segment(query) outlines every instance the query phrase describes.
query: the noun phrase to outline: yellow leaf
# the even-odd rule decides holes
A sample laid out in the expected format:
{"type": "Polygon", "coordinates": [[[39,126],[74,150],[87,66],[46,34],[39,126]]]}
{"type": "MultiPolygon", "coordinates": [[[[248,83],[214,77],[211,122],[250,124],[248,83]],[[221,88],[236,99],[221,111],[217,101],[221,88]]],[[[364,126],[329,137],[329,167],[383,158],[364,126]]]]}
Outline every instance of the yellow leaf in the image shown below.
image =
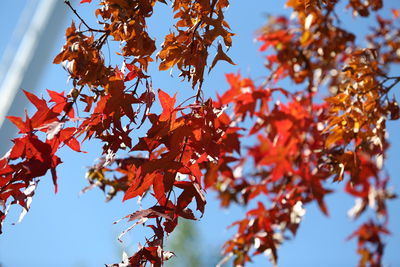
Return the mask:
{"type": "Polygon", "coordinates": [[[354,124],[354,130],[353,128],[354,133],[358,133],[360,128],[360,125],[358,121],[357,120],[354,124]]]}
{"type": "Polygon", "coordinates": [[[325,142],[325,146],[329,148],[330,146],[334,144],[338,141],[342,139],[343,139],[343,130],[341,129],[336,128],[328,137],[325,142]]]}

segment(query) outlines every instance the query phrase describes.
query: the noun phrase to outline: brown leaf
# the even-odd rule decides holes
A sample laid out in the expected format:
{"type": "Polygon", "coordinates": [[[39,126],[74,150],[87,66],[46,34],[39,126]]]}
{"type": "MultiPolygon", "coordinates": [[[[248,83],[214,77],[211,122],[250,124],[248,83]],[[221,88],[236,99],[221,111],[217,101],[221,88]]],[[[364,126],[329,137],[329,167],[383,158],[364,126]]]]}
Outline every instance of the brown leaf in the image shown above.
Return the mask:
{"type": "Polygon", "coordinates": [[[211,66],[209,69],[209,74],[219,60],[223,60],[228,62],[229,63],[233,65],[237,65],[232,61],[232,59],[226,55],[222,48],[222,46],[220,43],[218,46],[218,50],[216,56],[215,56],[211,66]]]}

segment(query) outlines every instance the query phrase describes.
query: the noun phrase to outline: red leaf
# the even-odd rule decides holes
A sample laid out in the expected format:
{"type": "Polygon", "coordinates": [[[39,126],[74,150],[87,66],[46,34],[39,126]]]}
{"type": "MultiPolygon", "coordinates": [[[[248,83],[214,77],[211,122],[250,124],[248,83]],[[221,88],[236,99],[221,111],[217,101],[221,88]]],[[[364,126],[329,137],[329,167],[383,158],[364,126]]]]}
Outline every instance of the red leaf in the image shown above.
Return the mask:
{"type": "Polygon", "coordinates": [[[179,195],[177,206],[180,210],[184,210],[191,202],[194,196],[196,200],[197,210],[199,210],[203,215],[206,202],[204,195],[201,191],[200,187],[197,183],[193,182],[180,181],[179,183],[178,181],[174,183],[175,186],[184,190],[180,196],[179,195]]]}
{"type": "Polygon", "coordinates": [[[165,187],[163,182],[159,182],[162,181],[163,177],[160,175],[162,177],[159,177],[153,180],[153,188],[154,194],[157,200],[160,205],[165,205],[167,200],[166,198],[165,191],[165,187]]]}
{"type": "Polygon", "coordinates": [[[25,151],[25,143],[23,138],[18,138],[13,140],[14,144],[14,145],[11,150],[9,157],[11,159],[16,159],[23,156],[25,151]]]}
{"type": "Polygon", "coordinates": [[[81,0],[80,4],[85,3],[91,3],[92,0],[81,0]]]}
{"type": "Polygon", "coordinates": [[[39,128],[44,125],[56,120],[59,113],[56,113],[48,108],[46,101],[43,99],[39,99],[38,97],[31,93],[24,90],[24,92],[26,96],[29,100],[37,109],[38,110],[31,119],[32,127],[33,128],[39,128]]]}
{"type": "Polygon", "coordinates": [[[9,116],[7,116],[8,119],[19,128],[21,134],[22,133],[27,133],[31,131],[30,127],[23,121],[21,117],[9,116]]]}
{"type": "Polygon", "coordinates": [[[47,89],[46,90],[48,93],[50,97],[52,102],[54,102],[58,104],[60,103],[64,103],[65,102],[67,98],[64,96],[64,92],[58,93],[58,92],[47,89]]]}
{"type": "Polygon", "coordinates": [[[52,109],[52,111],[59,114],[63,111],[67,112],[69,117],[72,118],[74,118],[74,111],[72,107],[72,103],[69,103],[67,98],[64,96],[64,92],[59,93],[55,91],[52,91],[47,89],[47,91],[51,99],[50,101],[56,103],[56,104],[52,109]]]}
{"type": "Polygon", "coordinates": [[[27,91],[23,90],[26,96],[32,104],[34,104],[37,109],[39,110],[44,109],[48,109],[46,102],[44,99],[40,99],[35,95],[27,91]]]}
{"type": "Polygon", "coordinates": [[[161,105],[163,109],[162,113],[160,116],[160,121],[165,121],[171,118],[171,113],[173,112],[175,103],[176,101],[176,94],[172,97],[171,97],[166,93],[160,89],[158,89],[158,93],[161,105]]]}
{"type": "Polygon", "coordinates": [[[79,152],[83,152],[80,149],[80,144],[74,136],[73,136],[76,132],[76,128],[72,127],[68,127],[60,131],[60,141],[65,143],[68,146],[75,151],[79,152]]]}
{"type": "Polygon", "coordinates": [[[137,175],[136,180],[128,189],[125,193],[123,200],[124,201],[141,195],[148,190],[153,183],[154,177],[155,179],[155,175],[154,173],[148,174],[143,177],[141,177],[139,172],[138,170],[139,175],[137,175]]]}

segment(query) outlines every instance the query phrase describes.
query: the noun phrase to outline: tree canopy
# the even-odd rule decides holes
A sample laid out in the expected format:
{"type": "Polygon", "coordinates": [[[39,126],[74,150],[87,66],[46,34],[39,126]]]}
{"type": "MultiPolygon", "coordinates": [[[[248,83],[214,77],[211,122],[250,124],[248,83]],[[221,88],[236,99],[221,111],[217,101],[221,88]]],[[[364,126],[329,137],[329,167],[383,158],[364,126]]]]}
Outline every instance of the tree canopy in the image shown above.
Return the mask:
{"type": "Polygon", "coordinates": [[[23,210],[21,219],[28,210],[39,179],[49,171],[57,193],[57,169],[62,162],[57,152],[64,146],[82,154],[81,145],[95,139],[102,143],[101,160],[87,171],[88,186],[82,191],[98,188],[106,193],[106,200],[110,201],[119,193],[123,195],[123,201],[136,198],[150,204],[121,218],[132,225],[118,236],[119,240],[136,226],[145,225],[152,231],[135,253],[110,266],[161,266],[173,256],[175,252],[166,250],[165,242],[182,220],[200,220],[206,210],[206,191],[216,191],[222,208],[235,204],[249,207],[242,219],[232,223],[237,233],[224,243],[222,264],[231,259],[235,266],[243,266],[259,254],[266,254],[274,266],[278,263],[278,248],[285,240],[295,236],[309,203],[316,203],[323,214],[330,214],[324,198],[333,192],[331,182],[341,183],[348,194],[355,198],[355,206],[348,212],[355,220],[363,214],[366,219],[348,238],[356,240],[360,266],[382,266],[385,236],[389,235],[387,200],[397,197],[390,187],[389,177],[384,167],[389,142],[386,124],[388,120],[399,120],[400,110],[392,89],[398,87],[400,76],[393,71],[400,58],[400,10],[393,9],[390,17],[380,15],[384,4],[383,0],[346,0],[346,9],[357,19],[368,17],[375,22],[365,37],[367,46],[360,45],[356,32],[342,26],[338,0],[288,0],[285,4],[292,16],[269,15],[264,26],[257,31],[257,39],[265,59],[265,75],[261,82],[237,73],[226,73],[229,89],[215,96],[204,85],[205,79],[211,79],[214,67],[222,61],[235,65],[234,58],[229,57],[229,48],[235,45],[235,30],[224,17],[229,10],[229,0],[97,0],[82,0],[79,4],[92,5],[97,24],[92,26],[80,15],[79,8],[66,0],[66,4],[77,17],[65,31],[66,42],[53,62],[65,68],[73,88],[69,93],[47,90],[47,97],[41,98],[28,91],[23,92],[37,110],[24,118],[8,116],[19,130],[19,136],[13,139],[13,147],[0,161],[0,221],[4,221],[11,205],[20,205],[23,210]],[[180,100],[176,93],[153,87],[152,73],[148,71],[151,64],[157,64],[159,71],[179,70],[179,78],[191,93],[190,97],[180,100]],[[157,4],[172,8],[174,22],[160,47],[149,33],[148,20],[158,14],[153,10],[157,4]],[[110,42],[119,44],[113,51],[120,58],[117,64],[109,62],[105,54],[110,42]],[[138,128],[146,128],[144,136],[137,136],[138,128]],[[161,105],[161,112],[154,112],[154,103],[161,105]]]}

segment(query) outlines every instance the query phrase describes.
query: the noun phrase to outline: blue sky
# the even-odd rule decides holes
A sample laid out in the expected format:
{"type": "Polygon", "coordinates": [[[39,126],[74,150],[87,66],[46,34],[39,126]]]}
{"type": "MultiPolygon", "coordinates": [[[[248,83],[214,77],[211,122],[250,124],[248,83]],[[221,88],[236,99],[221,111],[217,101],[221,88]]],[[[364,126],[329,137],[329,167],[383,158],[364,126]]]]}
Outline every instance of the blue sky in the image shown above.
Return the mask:
{"type": "MultiPolygon", "coordinates": [[[[86,167],[92,165],[100,152],[99,143],[86,143],[82,148],[89,153],[76,153],[64,148],[60,154],[64,162],[59,168],[59,193],[55,195],[50,176],[46,175],[40,182],[30,210],[23,222],[17,225],[11,225],[19,216],[19,208],[15,206],[4,224],[4,233],[0,238],[0,262],[3,267],[48,266],[100,266],[106,263],[114,263],[119,261],[122,248],[132,252],[137,248],[137,242],[144,242],[142,228],[137,227],[124,238],[124,243],[120,244],[116,238],[120,231],[130,226],[124,222],[115,225],[113,222],[139,208],[135,200],[121,202],[121,195],[108,203],[104,203],[105,195],[96,189],[79,196],[79,191],[87,185],[85,178],[86,167]]],[[[330,218],[324,217],[315,205],[308,206],[306,215],[295,240],[287,242],[279,249],[280,266],[355,266],[358,258],[355,254],[356,244],[345,240],[362,221],[350,222],[346,215],[354,200],[343,194],[327,196],[330,218]]],[[[256,30],[264,24],[266,14],[289,13],[283,7],[284,1],[247,0],[249,1],[233,1],[226,15],[235,36],[229,54],[238,66],[233,66],[221,61],[206,79],[204,87],[209,96],[214,96],[217,91],[222,92],[228,88],[223,73],[240,71],[244,76],[248,75],[257,81],[261,81],[268,74],[263,67],[264,57],[257,50],[258,45],[254,41],[256,30]]],[[[206,215],[197,223],[204,241],[200,246],[205,250],[220,244],[234,233],[225,229],[229,224],[244,215],[245,210],[237,206],[227,210],[221,210],[213,192],[208,192],[207,199],[206,215]]],[[[22,88],[31,91],[43,92],[47,89],[68,92],[72,86],[67,80],[67,74],[60,66],[51,64],[50,58],[45,72],[36,88],[22,88]]],[[[391,220],[390,226],[393,235],[387,239],[388,245],[384,262],[391,266],[400,266],[400,256],[398,252],[400,241],[400,215],[398,210],[399,200],[394,200],[389,205],[391,220]]],[[[3,36],[0,41],[0,52],[2,52],[11,35],[17,17],[28,0],[1,1],[0,6],[4,11],[1,18],[1,29],[3,36]]],[[[180,82],[178,77],[170,77],[169,72],[159,73],[154,65],[149,71],[152,75],[154,89],[160,88],[171,93],[178,91],[180,97],[191,94],[190,84],[180,82]]],[[[397,122],[391,122],[389,126],[392,145],[387,162],[387,169],[392,177],[392,185],[400,188],[398,176],[400,169],[398,162],[400,143],[396,137],[400,135],[400,128],[397,122]]],[[[162,36],[168,32],[168,25],[171,15],[167,7],[161,7],[156,10],[149,27],[152,34],[157,37],[157,45],[162,42],[162,36]]],[[[343,19],[343,23],[350,26],[360,34],[365,33],[370,22],[364,19],[353,20],[348,13],[343,19]]],[[[92,16],[96,1],[91,4],[75,5],[84,17],[92,16]]],[[[56,45],[52,55],[56,55],[64,42],[62,30],[56,38],[56,45]]],[[[269,266],[267,259],[259,255],[252,266],[269,266]]],[[[64,29],[69,25],[73,15],[68,13],[64,29]]],[[[342,184],[331,186],[341,192],[342,184]]],[[[111,64],[120,64],[113,55],[111,64]]],[[[94,25],[93,18],[87,21],[94,25]]],[[[389,15],[388,7],[384,14],[389,15]]],[[[137,131],[138,136],[144,131],[137,131]]],[[[397,1],[386,1],[391,4],[397,1]]],[[[360,45],[366,45],[360,40],[360,45]]]]}

